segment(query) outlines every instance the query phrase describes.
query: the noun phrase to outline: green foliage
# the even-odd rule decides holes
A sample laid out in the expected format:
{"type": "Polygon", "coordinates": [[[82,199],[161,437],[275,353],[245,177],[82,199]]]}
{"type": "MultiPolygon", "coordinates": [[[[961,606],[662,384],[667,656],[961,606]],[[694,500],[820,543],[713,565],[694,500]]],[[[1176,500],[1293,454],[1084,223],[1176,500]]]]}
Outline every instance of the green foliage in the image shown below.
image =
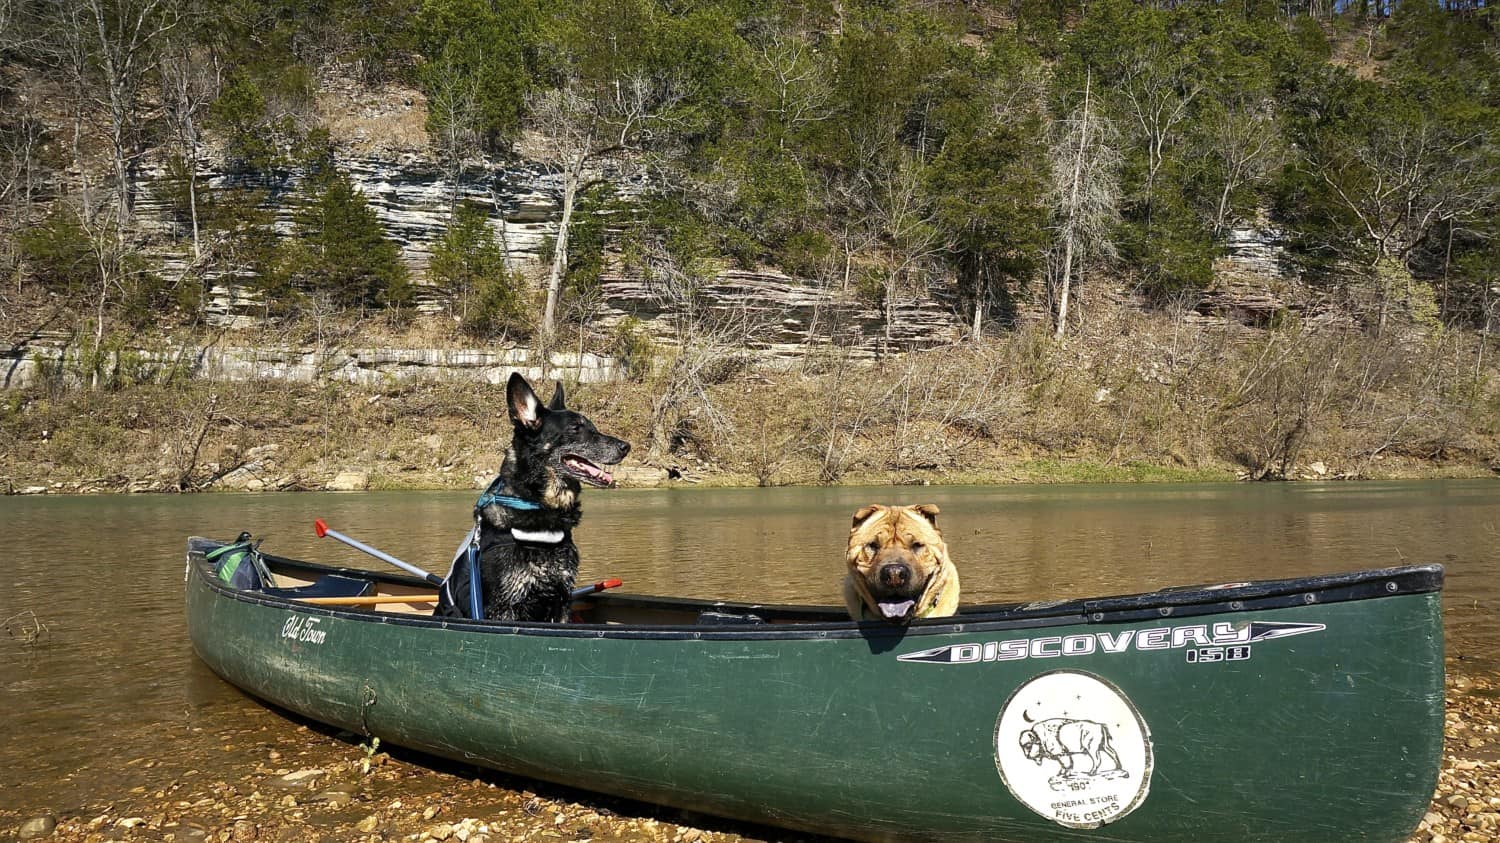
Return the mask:
{"type": "Polygon", "coordinates": [[[399,306],[410,303],[413,294],[406,267],[395,242],[387,238],[374,212],[343,173],[331,173],[320,179],[310,179],[308,203],[297,214],[296,224],[298,237],[292,271],[311,292],[328,294],[334,303],[343,307],[372,308],[399,306]]]}
{"type": "Polygon", "coordinates": [[[489,210],[479,203],[466,203],[459,206],[443,238],[434,245],[428,270],[429,278],[459,303],[463,328],[473,334],[483,336],[519,328],[526,322],[525,281],[506,268],[504,251],[489,224],[489,210]]]}
{"type": "Polygon", "coordinates": [[[416,16],[416,45],[426,60],[416,74],[431,102],[427,122],[428,132],[437,138],[454,125],[475,133],[486,147],[492,148],[516,130],[535,59],[537,47],[537,13],[535,5],[517,0],[425,0],[416,16]]]}
{"type": "Polygon", "coordinates": [[[274,115],[268,108],[268,101],[259,84],[246,73],[238,73],[231,76],[209,111],[209,127],[223,134],[225,141],[225,153],[232,167],[242,172],[269,173],[284,171],[289,164],[288,151],[300,135],[293,119],[288,115],[274,115]]]}
{"type": "Polygon", "coordinates": [[[605,268],[605,256],[607,245],[607,223],[631,212],[628,204],[619,199],[608,186],[600,185],[578,197],[569,243],[569,258],[564,280],[567,298],[575,302],[595,303],[601,275],[605,268]]]}
{"type": "Polygon", "coordinates": [[[1209,286],[1213,279],[1212,262],[1218,250],[1208,233],[1182,202],[1159,202],[1157,212],[1150,227],[1126,224],[1119,239],[1123,263],[1136,271],[1143,291],[1156,300],[1165,302],[1185,293],[1193,293],[1209,286]]]}
{"type": "Polygon", "coordinates": [[[627,374],[633,381],[640,382],[650,375],[655,356],[655,346],[650,337],[636,317],[627,316],[617,325],[611,340],[610,352],[624,367],[627,374]]]}
{"type": "MultiPolygon", "coordinates": [[[[584,174],[649,173],[645,198],[579,197],[565,283],[569,307],[586,322],[608,254],[685,294],[727,265],[780,268],[798,277],[855,281],[877,301],[895,290],[956,281],[965,322],[976,304],[1012,312],[1039,291],[1046,256],[1061,238],[1065,145],[1088,81],[1101,171],[1084,277],[1107,271],[1165,300],[1207,286],[1228,231],[1270,213],[1303,269],[1349,301],[1375,294],[1379,313],[1481,323],[1500,254],[1500,161],[1492,139],[1500,125],[1500,62],[1490,13],[1427,0],[1330,10],[1312,2],[1142,3],[1137,0],[1015,0],[1007,6],[876,0],[837,4],[824,0],[556,0],[228,0],[177,22],[169,36],[215,71],[218,97],[200,118],[210,147],[223,150],[235,177],[226,185],[195,184],[206,276],[258,290],[271,313],[297,309],[311,292],[340,307],[389,307],[411,300],[400,257],[334,164],[334,145],[312,102],[318,74],[352,73],[369,86],[398,80],[424,90],[429,140],[451,175],[476,153],[499,155],[521,139],[568,140],[594,154],[584,174]],[[296,216],[297,237],[280,242],[265,197],[305,175],[307,207],[296,216]],[[564,117],[527,107],[529,94],[566,89],[564,117]],[[1388,260],[1403,273],[1399,297],[1365,271],[1388,260]],[[1118,218],[1112,250],[1099,229],[1118,218]]],[[[36,283],[69,294],[102,289],[110,307],[142,315],[153,309],[196,309],[202,285],[167,284],[134,263],[134,230],[99,252],[105,238],[56,213],[15,239],[13,250],[36,283]]],[[[523,303],[465,211],[459,213],[432,272],[480,317],[473,330],[505,330],[523,303]]],[[[0,156],[14,197],[36,178],[66,185],[63,143],[28,152],[16,119],[0,119],[0,156]],[[13,148],[38,167],[19,167],[13,148]]],[[[189,221],[187,165],[168,158],[167,176],[154,186],[182,235],[189,221]]],[[[23,45],[13,50],[20,69],[65,78],[23,45]]],[[[23,14],[28,32],[52,22],[65,6],[41,4],[23,14]]]]}
{"type": "Polygon", "coordinates": [[[987,119],[992,110],[1018,98],[1016,72],[1024,54],[997,49],[979,71],[977,90],[965,108],[950,107],[947,138],[926,173],[936,224],[944,232],[948,258],[967,301],[984,309],[998,303],[1005,311],[1035,273],[1047,241],[1048,209],[1044,202],[1050,179],[1041,115],[1034,107],[1016,107],[1002,120],[987,119]]]}
{"type": "Polygon", "coordinates": [[[766,146],[757,139],[745,138],[719,147],[714,168],[708,174],[708,188],[729,200],[719,219],[723,229],[724,249],[745,264],[751,264],[768,250],[777,250],[803,229],[806,220],[815,213],[813,194],[814,178],[799,160],[785,150],[766,146]]]}
{"type": "Polygon", "coordinates": [[[76,212],[59,204],[41,223],[17,236],[18,254],[32,277],[51,292],[77,300],[85,299],[95,306],[102,299],[117,316],[132,325],[147,325],[175,307],[195,307],[196,292],[171,285],[150,269],[146,256],[121,245],[114,228],[102,227],[92,231],[84,226],[76,212]]]}
{"type": "Polygon", "coordinates": [[[19,234],[17,240],[19,255],[32,276],[51,291],[64,294],[79,294],[98,279],[98,264],[90,236],[80,223],[75,212],[59,203],[40,224],[19,234]]]}
{"type": "Polygon", "coordinates": [[[928,138],[930,110],[926,107],[942,93],[945,64],[950,58],[951,32],[946,32],[939,21],[916,14],[901,16],[867,10],[868,17],[854,22],[836,42],[833,103],[838,118],[821,124],[822,136],[818,151],[857,171],[869,170],[892,160],[902,142],[924,145],[928,138]]]}

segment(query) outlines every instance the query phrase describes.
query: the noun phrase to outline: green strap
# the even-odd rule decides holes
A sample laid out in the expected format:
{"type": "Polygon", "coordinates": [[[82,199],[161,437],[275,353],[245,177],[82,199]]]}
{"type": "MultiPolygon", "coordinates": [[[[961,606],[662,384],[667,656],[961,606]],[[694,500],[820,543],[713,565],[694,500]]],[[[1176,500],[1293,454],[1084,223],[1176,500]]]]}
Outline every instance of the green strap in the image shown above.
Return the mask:
{"type": "Polygon", "coordinates": [[[218,567],[218,575],[221,580],[226,583],[230,583],[239,566],[245,557],[249,553],[248,549],[242,549],[227,556],[223,564],[218,567]]]}

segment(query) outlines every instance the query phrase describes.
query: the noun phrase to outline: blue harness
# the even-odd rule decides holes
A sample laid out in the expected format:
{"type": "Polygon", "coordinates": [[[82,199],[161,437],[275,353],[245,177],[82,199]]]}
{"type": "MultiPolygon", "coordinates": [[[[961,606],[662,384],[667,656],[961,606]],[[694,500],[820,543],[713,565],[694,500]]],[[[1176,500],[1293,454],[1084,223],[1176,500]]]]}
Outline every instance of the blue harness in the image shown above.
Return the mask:
{"type": "Polygon", "coordinates": [[[497,476],[478,499],[475,505],[476,515],[476,528],[471,532],[466,552],[466,562],[469,574],[469,587],[468,591],[469,615],[471,619],[480,620],[483,616],[480,581],[479,558],[480,554],[479,537],[478,512],[490,505],[497,504],[505,508],[523,511],[541,510],[541,504],[511,495],[501,494],[496,489],[503,484],[503,477],[497,476]]]}

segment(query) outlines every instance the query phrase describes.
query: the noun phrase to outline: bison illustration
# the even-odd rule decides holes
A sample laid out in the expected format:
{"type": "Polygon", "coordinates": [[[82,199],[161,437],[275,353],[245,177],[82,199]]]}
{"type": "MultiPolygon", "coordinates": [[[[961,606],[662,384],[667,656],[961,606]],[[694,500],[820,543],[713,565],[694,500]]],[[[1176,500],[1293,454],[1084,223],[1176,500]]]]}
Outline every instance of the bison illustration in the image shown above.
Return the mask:
{"type": "Polygon", "coordinates": [[[1036,722],[1019,735],[1019,744],[1026,758],[1041,766],[1044,758],[1058,761],[1063,776],[1075,775],[1074,755],[1087,756],[1092,766],[1084,775],[1099,775],[1101,760],[1107,756],[1113,763],[1114,769],[1123,774],[1123,767],[1111,744],[1110,731],[1105,724],[1091,721],[1062,718],[1051,718],[1036,722]]]}

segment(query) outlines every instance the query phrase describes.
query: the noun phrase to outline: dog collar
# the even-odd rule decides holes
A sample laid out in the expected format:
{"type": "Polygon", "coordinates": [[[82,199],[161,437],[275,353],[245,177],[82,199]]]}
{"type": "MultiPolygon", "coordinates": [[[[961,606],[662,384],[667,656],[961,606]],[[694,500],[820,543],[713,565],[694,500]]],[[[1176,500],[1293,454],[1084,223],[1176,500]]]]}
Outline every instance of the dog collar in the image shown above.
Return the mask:
{"type": "Polygon", "coordinates": [[[541,504],[514,496],[494,493],[487,490],[478,500],[475,505],[475,509],[482,509],[491,504],[496,504],[509,509],[528,511],[542,509],[541,504]]]}
{"type": "Polygon", "coordinates": [[[510,531],[513,538],[519,542],[546,544],[558,544],[564,541],[566,535],[564,531],[530,531],[511,527],[510,531]]]}

